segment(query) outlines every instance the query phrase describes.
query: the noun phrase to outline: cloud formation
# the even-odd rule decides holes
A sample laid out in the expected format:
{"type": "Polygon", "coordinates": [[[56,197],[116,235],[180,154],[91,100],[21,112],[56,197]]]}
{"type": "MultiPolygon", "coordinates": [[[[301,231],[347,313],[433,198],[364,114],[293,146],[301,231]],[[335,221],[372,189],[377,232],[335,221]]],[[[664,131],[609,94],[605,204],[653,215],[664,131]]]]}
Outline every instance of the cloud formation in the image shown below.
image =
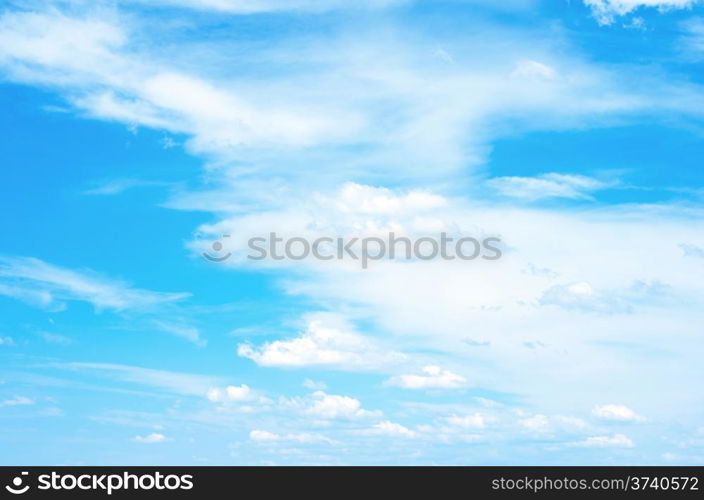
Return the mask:
{"type": "Polygon", "coordinates": [[[402,360],[404,355],[394,352],[386,352],[376,345],[369,339],[359,334],[332,327],[325,326],[322,320],[312,320],[300,337],[289,340],[279,340],[266,343],[259,347],[241,343],[237,350],[238,355],[252,360],[260,366],[289,368],[316,367],[352,370],[376,370],[402,360]]]}
{"type": "Polygon", "coordinates": [[[429,365],[422,368],[422,375],[411,374],[395,376],[389,379],[385,382],[387,385],[400,387],[406,389],[455,389],[467,386],[467,379],[448,370],[444,370],[437,366],[429,365]]]}
{"type": "Polygon", "coordinates": [[[631,409],[624,405],[607,404],[605,405],[597,405],[592,410],[592,414],[598,418],[606,420],[633,422],[637,422],[645,420],[644,418],[636,413],[631,409]]]}
{"type": "Polygon", "coordinates": [[[656,8],[661,11],[690,8],[699,2],[699,0],[584,0],[585,5],[591,8],[594,16],[601,25],[609,25],[615,22],[616,17],[623,16],[631,13],[642,7],[656,8]]]}

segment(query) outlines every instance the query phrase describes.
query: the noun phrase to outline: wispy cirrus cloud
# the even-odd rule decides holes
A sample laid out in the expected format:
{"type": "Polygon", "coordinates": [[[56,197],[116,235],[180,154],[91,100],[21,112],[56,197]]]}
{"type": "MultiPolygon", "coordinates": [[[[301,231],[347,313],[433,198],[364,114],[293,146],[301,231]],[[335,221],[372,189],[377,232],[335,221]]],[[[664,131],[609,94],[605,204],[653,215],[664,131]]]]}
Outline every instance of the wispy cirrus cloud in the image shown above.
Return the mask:
{"type": "Polygon", "coordinates": [[[169,186],[172,184],[166,182],[142,180],[143,179],[116,179],[97,184],[96,186],[84,191],[84,194],[89,195],[109,196],[118,195],[132,189],[146,187],[160,187],[169,186]]]}
{"type": "Polygon", "coordinates": [[[550,173],[534,177],[520,177],[514,176],[493,178],[486,183],[503,196],[529,201],[554,198],[583,199],[590,200],[594,192],[614,186],[615,183],[602,181],[582,175],[550,173]]]}
{"type": "Polygon", "coordinates": [[[188,293],[173,293],[155,292],[132,287],[124,282],[107,278],[93,271],[87,270],[77,271],[57,266],[32,257],[9,257],[1,256],[0,261],[0,293],[35,304],[51,307],[63,301],[78,301],[87,302],[99,309],[118,311],[148,309],[154,306],[181,300],[188,297],[188,293]]]}
{"type": "Polygon", "coordinates": [[[0,407],[4,407],[23,406],[32,405],[34,404],[34,400],[27,397],[22,396],[18,396],[13,398],[4,400],[0,400],[0,407]]]}
{"type": "Polygon", "coordinates": [[[259,0],[255,1],[247,0],[129,0],[133,2],[142,2],[151,5],[186,8],[200,10],[209,10],[222,13],[239,14],[252,14],[278,12],[305,12],[318,13],[341,9],[380,9],[405,3],[409,0],[361,0],[353,3],[342,0],[259,0]]]}
{"type": "Polygon", "coordinates": [[[57,312],[66,309],[69,302],[83,302],[92,304],[96,311],[108,310],[117,313],[135,315],[145,327],[154,328],[202,346],[205,342],[201,337],[201,332],[187,321],[179,310],[177,304],[192,295],[184,292],[178,293],[160,292],[137,288],[124,281],[113,279],[88,269],[74,270],[48,263],[34,257],[14,257],[0,256],[0,294],[48,311],[57,312]]]}
{"type": "MultiPolygon", "coordinates": [[[[290,179],[311,172],[312,163],[323,157],[339,166],[325,176],[340,177],[366,171],[385,177],[401,171],[424,178],[445,176],[467,166],[477,167],[485,161],[487,144],[505,129],[540,130],[591,125],[608,116],[623,116],[660,109],[691,115],[702,114],[689,97],[698,87],[681,83],[675,86],[653,74],[634,81],[559,50],[565,40],[558,38],[545,42],[529,30],[514,32],[509,40],[502,29],[487,23],[479,36],[466,40],[448,40],[447,46],[462,57],[453,64],[425,49],[431,41],[399,36],[392,29],[386,36],[372,31],[357,33],[354,37],[325,35],[325,43],[311,36],[246,52],[247,67],[269,69],[253,79],[213,74],[213,60],[203,60],[201,50],[190,61],[188,41],[163,34],[181,53],[178,63],[160,58],[154,47],[136,41],[134,19],[113,11],[75,7],[71,11],[7,12],[0,19],[0,63],[16,81],[49,85],[63,93],[75,110],[97,118],[185,134],[187,150],[213,159],[223,169],[231,162],[256,160],[257,170],[273,171],[290,179]],[[295,162],[297,173],[281,168],[281,158],[295,162]],[[365,147],[365,157],[350,154],[350,146],[365,147]],[[285,70],[298,61],[304,70],[293,74],[285,70]],[[491,50],[500,40],[504,51],[491,50]],[[380,44],[388,48],[382,54],[376,49],[380,44]],[[81,33],[80,42],[71,34],[81,33]]],[[[237,8],[242,3],[214,2],[213,6],[237,8]]],[[[208,57],[223,52],[214,40],[208,57]]]]}
{"type": "Polygon", "coordinates": [[[73,362],[51,365],[56,368],[99,375],[105,378],[158,389],[173,394],[181,395],[198,396],[204,398],[212,388],[223,384],[224,380],[219,377],[184,373],[126,365],[105,363],[73,362]]]}

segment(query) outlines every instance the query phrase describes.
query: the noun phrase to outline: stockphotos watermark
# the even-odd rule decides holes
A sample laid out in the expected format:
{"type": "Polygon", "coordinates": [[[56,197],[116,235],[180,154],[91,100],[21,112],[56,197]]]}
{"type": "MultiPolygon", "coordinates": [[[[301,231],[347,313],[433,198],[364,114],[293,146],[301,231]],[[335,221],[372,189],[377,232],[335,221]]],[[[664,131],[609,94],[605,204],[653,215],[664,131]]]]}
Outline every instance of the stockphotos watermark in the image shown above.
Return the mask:
{"type": "MultiPolygon", "coordinates": [[[[362,269],[367,269],[372,261],[405,259],[427,261],[436,259],[469,261],[479,259],[492,261],[500,259],[503,255],[501,238],[493,236],[487,237],[457,236],[442,232],[437,236],[427,236],[412,238],[397,235],[390,231],[385,237],[375,236],[358,237],[324,236],[313,238],[299,236],[283,237],[272,231],[267,236],[254,236],[247,240],[248,251],[246,258],[253,261],[262,261],[268,259],[279,261],[287,260],[300,261],[311,259],[324,261],[339,260],[358,261],[362,269]]],[[[202,254],[210,262],[223,262],[233,257],[233,252],[228,250],[228,243],[232,240],[230,234],[224,234],[221,239],[211,244],[211,250],[202,254]]]]}
{"type": "MultiPolygon", "coordinates": [[[[107,474],[82,474],[60,473],[54,471],[49,474],[37,475],[35,489],[42,491],[71,491],[80,490],[85,491],[104,492],[111,496],[114,491],[127,490],[160,490],[164,491],[191,490],[194,486],[193,476],[189,474],[162,474],[161,472],[134,474],[127,472],[107,474]]],[[[10,484],[5,486],[5,490],[14,495],[22,495],[28,492],[33,487],[24,481],[29,475],[28,471],[22,471],[19,475],[13,478],[10,484]]]]}

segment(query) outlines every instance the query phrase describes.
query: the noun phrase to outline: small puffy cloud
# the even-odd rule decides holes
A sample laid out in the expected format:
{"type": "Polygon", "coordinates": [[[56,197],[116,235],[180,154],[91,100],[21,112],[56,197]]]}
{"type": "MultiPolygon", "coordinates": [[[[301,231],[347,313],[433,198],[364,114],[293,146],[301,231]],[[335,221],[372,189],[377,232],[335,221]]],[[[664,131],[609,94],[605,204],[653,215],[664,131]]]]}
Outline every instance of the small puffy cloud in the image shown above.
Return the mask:
{"type": "Polygon", "coordinates": [[[249,439],[255,441],[277,441],[280,437],[279,435],[272,433],[268,431],[258,430],[252,430],[249,434],[249,439]]]}
{"type": "Polygon", "coordinates": [[[283,435],[263,430],[252,430],[249,434],[249,439],[253,441],[264,443],[269,442],[292,442],[302,444],[324,443],[333,444],[333,441],[321,434],[315,433],[291,433],[283,435]]]}
{"type": "Polygon", "coordinates": [[[303,414],[324,420],[339,419],[352,419],[364,417],[378,416],[382,415],[380,411],[370,411],[363,408],[361,402],[357,399],[349,396],[328,394],[322,391],[317,391],[305,398],[280,398],[280,406],[284,409],[292,409],[300,411],[303,414]]]}
{"type": "Polygon", "coordinates": [[[321,320],[314,320],[309,323],[306,331],[299,337],[289,340],[280,340],[267,343],[257,348],[247,344],[238,345],[238,355],[251,359],[260,366],[293,368],[294,367],[317,366],[353,370],[369,370],[379,368],[403,358],[400,353],[382,351],[372,342],[364,336],[337,328],[325,326],[321,320]]]}
{"type": "Polygon", "coordinates": [[[451,425],[463,428],[482,428],[485,426],[486,420],[484,416],[479,413],[475,413],[475,414],[459,416],[455,415],[445,418],[446,422],[451,425]]]}
{"type": "Polygon", "coordinates": [[[219,388],[212,388],[207,391],[206,398],[212,402],[242,402],[249,401],[255,398],[255,395],[251,388],[245,384],[238,386],[228,386],[223,389],[219,388]]]}
{"type": "Polygon", "coordinates": [[[586,438],[585,440],[573,443],[573,446],[592,448],[609,447],[626,448],[630,448],[634,446],[634,442],[629,438],[622,434],[615,434],[611,436],[595,436],[586,438]]]}
{"type": "Polygon", "coordinates": [[[323,382],[319,381],[315,381],[310,379],[305,379],[302,385],[306,388],[312,390],[316,391],[320,390],[323,391],[327,389],[327,385],[323,382]]]}
{"type": "Polygon", "coordinates": [[[536,415],[519,420],[519,424],[526,429],[535,432],[539,432],[549,430],[550,422],[547,416],[540,414],[536,415]]]}
{"type": "Polygon", "coordinates": [[[407,389],[455,389],[463,387],[467,385],[467,381],[464,377],[446,370],[444,370],[437,366],[429,365],[422,369],[423,375],[412,374],[396,376],[392,377],[385,382],[386,385],[395,386],[407,389]]]}
{"type": "Polygon", "coordinates": [[[334,202],[335,208],[343,213],[355,213],[379,215],[386,214],[414,213],[444,206],[448,203],[445,198],[425,191],[410,191],[404,194],[397,194],[389,189],[351,183],[346,183],[341,189],[334,202]]]}
{"type": "Polygon", "coordinates": [[[600,25],[609,25],[613,23],[616,17],[629,14],[641,7],[646,7],[657,8],[661,11],[690,8],[700,0],[584,0],[585,5],[591,8],[594,16],[600,25]]]}
{"type": "Polygon", "coordinates": [[[488,181],[488,185],[494,189],[500,194],[507,197],[530,201],[552,198],[583,199],[591,199],[590,193],[613,185],[593,178],[581,175],[570,175],[554,173],[549,173],[534,177],[524,177],[510,176],[493,178],[488,181]]]}
{"type": "Polygon", "coordinates": [[[570,310],[579,310],[584,312],[611,313],[622,313],[631,311],[629,306],[616,297],[607,297],[600,294],[587,282],[576,282],[563,285],[554,285],[545,291],[539,301],[540,305],[555,305],[570,310]]]}
{"type": "Polygon", "coordinates": [[[358,434],[384,436],[399,437],[412,438],[417,436],[417,433],[400,424],[386,420],[378,423],[372,426],[372,428],[364,430],[358,432],[358,434]]]}
{"type": "Polygon", "coordinates": [[[534,414],[536,415],[525,416],[518,421],[519,425],[531,434],[549,434],[558,431],[567,432],[587,428],[587,423],[580,419],[575,417],[560,415],[552,415],[534,414]]]}
{"type": "Polygon", "coordinates": [[[5,400],[0,402],[0,407],[22,406],[35,404],[33,400],[29,398],[20,396],[14,398],[5,400]]]}
{"type": "Polygon", "coordinates": [[[12,338],[12,337],[7,336],[5,337],[0,337],[0,345],[10,346],[14,345],[14,341],[12,338]]]}
{"type": "Polygon", "coordinates": [[[145,444],[153,444],[165,442],[167,439],[165,435],[158,433],[152,433],[144,436],[140,435],[135,436],[133,439],[135,442],[145,444]]]}
{"type": "Polygon", "coordinates": [[[605,405],[601,405],[595,406],[592,410],[592,414],[596,417],[605,420],[633,422],[646,420],[625,405],[607,404],[605,405]]]}
{"type": "Polygon", "coordinates": [[[352,397],[337,395],[330,395],[320,391],[314,393],[315,400],[313,404],[307,411],[307,413],[318,417],[329,419],[340,418],[350,418],[376,415],[380,413],[374,411],[369,411],[362,408],[360,401],[352,397]]]}

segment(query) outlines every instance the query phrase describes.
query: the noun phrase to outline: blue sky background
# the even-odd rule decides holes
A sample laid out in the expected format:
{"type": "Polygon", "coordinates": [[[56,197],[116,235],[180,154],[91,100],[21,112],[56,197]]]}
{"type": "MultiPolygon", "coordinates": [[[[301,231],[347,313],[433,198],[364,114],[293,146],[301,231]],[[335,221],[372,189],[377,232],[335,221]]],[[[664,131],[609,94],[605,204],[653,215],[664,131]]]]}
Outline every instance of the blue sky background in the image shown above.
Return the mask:
{"type": "Polygon", "coordinates": [[[0,12],[0,235],[0,464],[699,464],[704,461],[703,322],[704,231],[703,220],[704,6],[696,0],[576,0],[569,1],[407,0],[300,0],[8,1],[0,12]],[[247,261],[246,238],[263,234],[372,236],[391,231],[417,237],[440,232],[501,235],[506,251],[500,262],[381,261],[364,270],[348,262],[247,261]],[[225,234],[233,257],[217,265],[199,255],[225,234]]]}

